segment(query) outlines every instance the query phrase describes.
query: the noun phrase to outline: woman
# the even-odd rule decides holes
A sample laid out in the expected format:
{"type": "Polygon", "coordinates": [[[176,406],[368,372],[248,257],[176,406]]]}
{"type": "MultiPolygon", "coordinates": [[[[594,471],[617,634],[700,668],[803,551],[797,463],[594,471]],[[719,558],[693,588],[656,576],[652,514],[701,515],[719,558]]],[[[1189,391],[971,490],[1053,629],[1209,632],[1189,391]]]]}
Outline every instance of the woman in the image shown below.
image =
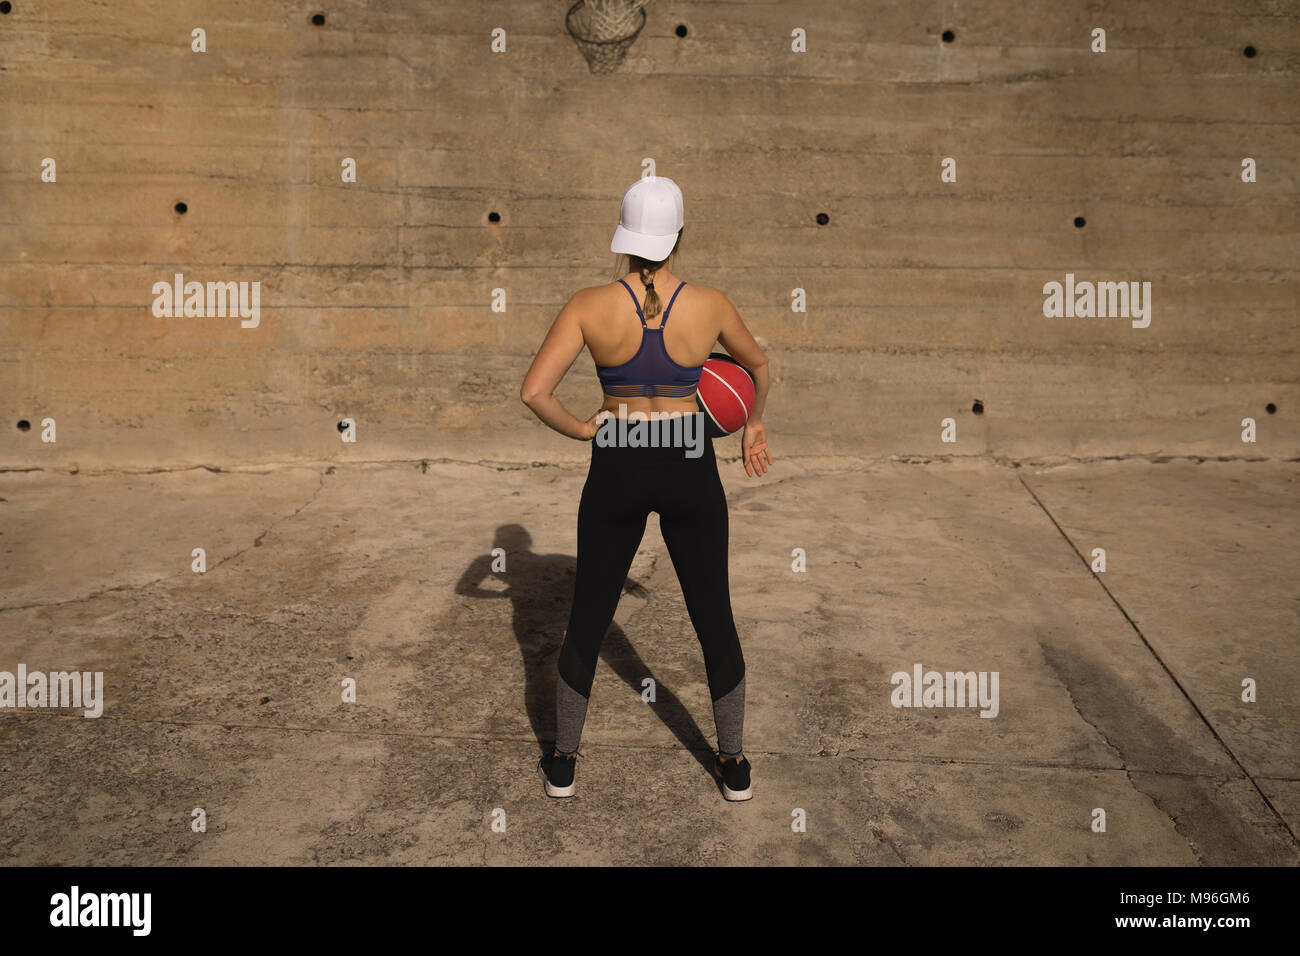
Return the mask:
{"type": "Polygon", "coordinates": [[[574,766],[601,641],[612,619],[650,510],[659,513],[661,529],[704,655],[719,745],[716,767],[728,801],[751,798],[750,767],[741,750],[744,709],[745,667],[729,600],[727,509],[711,441],[703,436],[703,419],[695,395],[702,368],[716,341],[755,377],[756,403],[743,433],[743,458],[747,475],[762,476],[771,463],[762,420],[769,383],[767,359],[724,294],[707,286],[687,286],[668,268],[678,251],[684,211],[681,191],[670,179],[653,177],[640,180],[626,192],[610,251],[620,254],[617,283],[579,290],[558,315],[522,384],[521,399],[546,425],[571,438],[592,441],[606,416],[679,416],[663,425],[665,440],[650,447],[593,442],[590,468],[579,505],[577,569],[572,613],[558,660],[556,695],[557,740],[538,765],[549,797],[574,795],[574,766]],[[585,422],[570,414],[552,394],[585,345],[591,351],[605,397],[600,410],[585,422]],[[697,438],[693,453],[669,442],[668,425],[697,438]]]}

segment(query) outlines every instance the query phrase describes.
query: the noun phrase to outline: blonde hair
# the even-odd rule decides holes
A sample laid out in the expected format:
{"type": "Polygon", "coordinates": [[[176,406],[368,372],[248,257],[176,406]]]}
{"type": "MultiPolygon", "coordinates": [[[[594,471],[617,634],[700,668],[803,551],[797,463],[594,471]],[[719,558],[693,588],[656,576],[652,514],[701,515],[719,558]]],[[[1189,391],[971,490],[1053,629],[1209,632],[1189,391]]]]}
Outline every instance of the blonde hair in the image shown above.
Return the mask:
{"type": "MultiPolygon", "coordinates": [[[[617,281],[630,272],[639,272],[643,285],[649,285],[656,271],[667,263],[672,267],[677,264],[683,230],[679,230],[678,236],[673,248],[666,259],[658,261],[648,260],[632,254],[617,254],[612,280],[617,281]]],[[[656,289],[647,287],[643,310],[646,319],[650,320],[659,315],[662,310],[662,303],[656,289]]]]}

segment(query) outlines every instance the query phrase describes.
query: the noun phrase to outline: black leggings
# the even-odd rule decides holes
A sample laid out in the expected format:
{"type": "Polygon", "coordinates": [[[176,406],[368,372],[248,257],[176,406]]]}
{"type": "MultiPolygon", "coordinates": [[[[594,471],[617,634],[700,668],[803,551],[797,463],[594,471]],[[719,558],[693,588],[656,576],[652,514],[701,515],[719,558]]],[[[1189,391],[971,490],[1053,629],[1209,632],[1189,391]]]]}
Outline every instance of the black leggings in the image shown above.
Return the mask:
{"type": "Polygon", "coordinates": [[[725,494],[718,473],[712,440],[704,437],[702,455],[690,459],[681,447],[602,447],[593,441],[589,472],[579,505],[577,570],[572,611],[558,661],[559,673],[565,684],[583,698],[589,698],[600,646],[614,615],[630,567],[643,535],[649,511],[658,512],[662,534],[682,589],[686,607],[703,651],[710,693],[714,703],[738,687],[745,676],[745,664],[730,605],[728,574],[728,518],[725,494]]]}

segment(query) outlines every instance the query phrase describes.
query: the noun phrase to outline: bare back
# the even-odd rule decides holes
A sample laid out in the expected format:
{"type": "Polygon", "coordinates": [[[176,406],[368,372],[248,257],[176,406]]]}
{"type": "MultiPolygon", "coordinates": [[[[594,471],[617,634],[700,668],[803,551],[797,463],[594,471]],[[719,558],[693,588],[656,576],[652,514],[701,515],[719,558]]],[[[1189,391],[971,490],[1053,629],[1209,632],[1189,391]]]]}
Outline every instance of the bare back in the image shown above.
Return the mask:
{"type": "MultiPolygon", "coordinates": [[[[603,367],[614,367],[629,362],[641,348],[643,332],[636,306],[620,282],[590,289],[581,318],[582,337],[596,364],[603,367]]],[[[722,326],[721,296],[714,288],[687,283],[681,289],[673,303],[669,321],[663,333],[664,348],[673,362],[689,368],[702,366],[717,343],[722,326]]],[[[602,408],[617,413],[622,403],[629,412],[693,413],[699,410],[694,396],[685,399],[661,397],[616,397],[605,394],[602,408]]],[[[672,295],[682,281],[661,267],[654,277],[655,290],[660,299],[660,313],[652,319],[646,317],[649,329],[659,328],[672,295]]],[[[646,291],[638,273],[629,273],[625,280],[643,309],[646,291]]]]}

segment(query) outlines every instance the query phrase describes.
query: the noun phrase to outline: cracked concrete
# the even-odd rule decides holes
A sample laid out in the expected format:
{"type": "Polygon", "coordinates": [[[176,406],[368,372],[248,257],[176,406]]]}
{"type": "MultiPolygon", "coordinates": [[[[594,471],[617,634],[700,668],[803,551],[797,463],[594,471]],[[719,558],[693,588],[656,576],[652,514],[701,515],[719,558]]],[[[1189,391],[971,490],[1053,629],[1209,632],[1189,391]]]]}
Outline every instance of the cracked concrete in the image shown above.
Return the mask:
{"type": "Polygon", "coordinates": [[[90,475],[24,471],[1,474],[0,668],[103,670],[105,713],[97,721],[39,709],[0,711],[0,858],[13,863],[943,863],[1300,864],[1300,720],[1294,561],[1298,467],[1292,462],[1110,460],[1013,467],[959,457],[923,463],[781,459],[767,480],[750,480],[720,442],[731,513],[733,601],[750,671],[745,749],[754,765],[756,800],[727,806],[706,771],[714,731],[701,657],[653,516],[601,654],[572,802],[546,800],[532,767],[552,728],[553,669],[572,587],[575,519],[584,468],[415,461],[90,475]],[[917,664],[939,670],[1000,671],[1000,714],[990,720],[969,709],[891,707],[891,675],[917,664]],[[1107,549],[1108,571],[1095,576],[1082,561],[1097,546],[1107,549]],[[1259,703],[1240,702],[1242,677],[1259,681],[1259,703]],[[191,548],[207,548],[208,572],[190,572],[191,548]],[[807,549],[808,572],[790,571],[794,547],[807,549]],[[189,831],[194,807],[207,811],[207,833],[189,831]],[[648,675],[659,689],[653,706],[638,696],[648,675]],[[343,679],[357,681],[357,703],[341,702],[343,679]],[[1106,810],[1107,832],[1090,831],[1093,808],[1106,810]],[[795,809],[807,813],[808,833],[790,832],[795,809]],[[505,548],[507,571],[492,571],[492,548],[505,548]],[[490,830],[496,808],[506,812],[506,834],[490,830]]]}

